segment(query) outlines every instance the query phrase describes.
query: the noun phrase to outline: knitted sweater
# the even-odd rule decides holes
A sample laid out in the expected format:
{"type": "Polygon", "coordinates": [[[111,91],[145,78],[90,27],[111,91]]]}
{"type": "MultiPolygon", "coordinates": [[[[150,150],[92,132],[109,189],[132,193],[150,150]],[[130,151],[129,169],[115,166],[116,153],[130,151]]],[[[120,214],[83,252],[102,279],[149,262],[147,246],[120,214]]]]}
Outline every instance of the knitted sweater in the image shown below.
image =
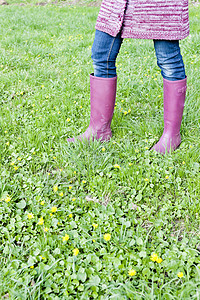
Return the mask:
{"type": "Polygon", "coordinates": [[[189,34],[188,0],[103,0],[101,6],[95,28],[99,30],[107,33],[115,37],[121,30],[121,38],[157,39],[174,40],[180,40],[186,38],[189,34]]]}

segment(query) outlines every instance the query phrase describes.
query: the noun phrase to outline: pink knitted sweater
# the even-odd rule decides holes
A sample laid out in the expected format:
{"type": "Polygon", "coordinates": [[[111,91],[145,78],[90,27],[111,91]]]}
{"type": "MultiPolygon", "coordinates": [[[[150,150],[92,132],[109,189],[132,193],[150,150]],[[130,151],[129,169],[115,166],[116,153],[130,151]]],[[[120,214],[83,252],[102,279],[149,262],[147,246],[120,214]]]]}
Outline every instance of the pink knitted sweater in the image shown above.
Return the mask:
{"type": "Polygon", "coordinates": [[[154,39],[179,40],[186,38],[189,34],[188,0],[103,0],[100,9],[95,28],[99,30],[107,33],[115,37],[121,29],[121,36],[125,38],[154,39]]]}

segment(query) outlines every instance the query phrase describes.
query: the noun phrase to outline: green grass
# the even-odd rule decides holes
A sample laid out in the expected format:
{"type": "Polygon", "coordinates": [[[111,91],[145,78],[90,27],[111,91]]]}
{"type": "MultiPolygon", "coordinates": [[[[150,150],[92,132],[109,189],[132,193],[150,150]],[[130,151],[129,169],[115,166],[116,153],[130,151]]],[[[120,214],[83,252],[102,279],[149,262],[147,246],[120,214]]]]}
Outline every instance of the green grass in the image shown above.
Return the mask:
{"type": "Polygon", "coordinates": [[[200,147],[199,126],[200,122],[199,73],[200,64],[199,47],[200,36],[199,19],[200,7],[190,7],[191,35],[181,45],[188,78],[188,90],[181,131],[183,143],[173,155],[161,156],[149,150],[162,133],[163,125],[162,80],[156,61],[152,41],[125,40],[117,60],[118,68],[118,82],[117,103],[112,124],[113,137],[110,142],[102,144],[96,141],[90,144],[67,144],[66,138],[83,132],[88,127],[90,111],[89,101],[89,75],[92,71],[91,48],[95,32],[94,27],[99,8],[45,6],[47,7],[29,6],[12,6],[0,7],[0,51],[1,55],[0,90],[1,97],[0,126],[1,141],[0,146],[0,230],[1,234],[0,253],[1,270],[0,275],[0,298],[20,299],[199,299],[200,287],[200,171],[200,147]],[[161,263],[153,262],[150,258],[153,252],[163,259],[161,263]],[[109,242],[104,240],[104,233],[112,234],[109,242]],[[132,278],[128,273],[131,268],[137,271],[132,278]],[[72,251],[75,247],[79,249],[78,255],[74,256],[72,251]],[[44,225],[37,224],[42,216],[44,220],[44,225]],[[70,236],[68,241],[62,241],[66,234],[70,236]],[[183,272],[182,279],[177,276],[178,272],[183,272]],[[28,220],[29,212],[35,216],[28,220]],[[50,210],[56,206],[56,213],[50,210]],[[95,230],[94,223],[99,225],[95,230]]]}

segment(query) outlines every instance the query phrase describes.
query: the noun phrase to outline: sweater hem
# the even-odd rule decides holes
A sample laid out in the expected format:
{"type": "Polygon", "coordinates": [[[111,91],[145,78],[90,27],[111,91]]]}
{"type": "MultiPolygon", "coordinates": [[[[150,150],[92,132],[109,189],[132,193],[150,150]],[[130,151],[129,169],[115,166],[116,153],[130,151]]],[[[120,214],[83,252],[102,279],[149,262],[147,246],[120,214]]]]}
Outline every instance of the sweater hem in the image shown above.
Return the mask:
{"type": "MultiPolygon", "coordinates": [[[[144,39],[148,39],[167,40],[181,40],[186,38],[189,34],[189,29],[186,29],[188,30],[182,32],[178,32],[174,33],[165,31],[166,32],[135,32],[130,29],[131,30],[127,30],[122,28],[121,35],[122,38],[144,39]]],[[[116,37],[120,30],[114,30],[108,26],[97,22],[95,28],[96,29],[104,32],[114,37],[116,37]]]]}

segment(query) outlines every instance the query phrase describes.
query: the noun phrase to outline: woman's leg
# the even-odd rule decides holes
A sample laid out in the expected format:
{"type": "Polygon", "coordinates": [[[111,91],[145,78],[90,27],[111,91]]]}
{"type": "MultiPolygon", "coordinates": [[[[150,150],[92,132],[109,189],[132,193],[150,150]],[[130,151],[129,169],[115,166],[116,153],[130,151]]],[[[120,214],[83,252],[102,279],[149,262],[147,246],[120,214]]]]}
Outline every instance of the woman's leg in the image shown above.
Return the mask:
{"type": "Polygon", "coordinates": [[[158,66],[161,68],[161,73],[163,77],[164,97],[164,130],[162,135],[160,139],[153,149],[162,154],[168,153],[175,150],[179,146],[181,142],[180,130],[184,106],[187,84],[187,78],[186,78],[184,65],[180,51],[179,41],[154,40],[154,45],[156,53],[158,66]]]}
{"type": "MultiPolygon", "coordinates": [[[[96,30],[94,42],[92,48],[92,56],[94,68],[94,73],[90,75],[90,94],[91,98],[90,103],[91,107],[90,122],[89,126],[84,133],[77,137],[77,139],[81,140],[86,140],[95,139],[103,141],[109,140],[112,135],[111,129],[110,127],[114,110],[116,94],[117,82],[116,69],[115,62],[121,46],[123,40],[120,33],[115,37],[101,31],[96,30]]],[[[75,141],[74,137],[67,140],[69,142],[73,142],[75,141]]]]}
{"type": "Polygon", "coordinates": [[[93,61],[94,72],[94,76],[99,77],[107,78],[111,78],[116,76],[116,68],[115,64],[117,56],[119,52],[123,40],[121,37],[121,33],[120,33],[115,37],[112,36],[108,34],[98,30],[96,30],[95,35],[94,42],[92,48],[92,53],[91,57],[93,61]]]}
{"type": "Polygon", "coordinates": [[[177,40],[172,41],[166,40],[154,40],[154,46],[157,58],[157,63],[161,71],[163,78],[172,81],[181,80],[186,78],[184,65],[181,53],[180,52],[179,41],[177,40]]]}

